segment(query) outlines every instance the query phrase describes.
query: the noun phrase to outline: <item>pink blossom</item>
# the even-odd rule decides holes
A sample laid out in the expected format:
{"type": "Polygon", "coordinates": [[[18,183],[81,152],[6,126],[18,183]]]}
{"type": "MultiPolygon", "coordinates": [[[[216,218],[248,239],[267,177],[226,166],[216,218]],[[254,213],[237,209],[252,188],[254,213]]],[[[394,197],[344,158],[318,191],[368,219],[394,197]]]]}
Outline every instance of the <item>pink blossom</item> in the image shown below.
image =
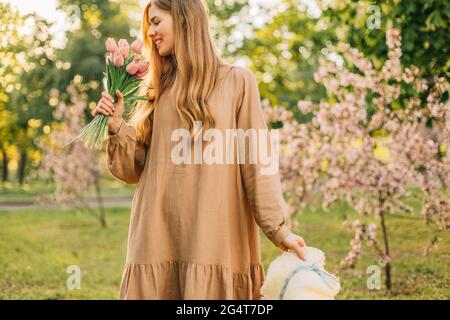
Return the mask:
{"type": "Polygon", "coordinates": [[[106,41],[106,48],[108,52],[112,53],[116,51],[118,47],[116,42],[113,38],[109,37],[106,41]]]}
{"type": "Polygon", "coordinates": [[[136,39],[136,40],[132,42],[131,47],[132,50],[136,53],[140,53],[142,49],[143,45],[143,41],[139,39],[136,39]]]}
{"type": "Polygon", "coordinates": [[[141,79],[145,77],[147,74],[147,72],[142,72],[144,73],[137,73],[136,76],[137,79],[141,79]]]}
{"type": "Polygon", "coordinates": [[[129,74],[134,75],[138,72],[139,65],[134,61],[133,61],[127,65],[126,70],[129,74]]]}
{"type": "Polygon", "coordinates": [[[125,59],[129,56],[130,48],[127,44],[127,46],[122,45],[121,47],[120,45],[118,49],[120,53],[125,59]]]}
{"type": "MultiPolygon", "coordinates": [[[[99,155],[85,147],[83,142],[79,141],[73,144],[71,148],[64,148],[63,145],[68,141],[74,138],[85,124],[85,111],[87,107],[87,96],[78,92],[74,85],[70,84],[65,91],[72,97],[67,105],[62,99],[56,107],[53,115],[64,123],[64,126],[53,127],[47,139],[38,142],[43,154],[37,174],[38,178],[43,178],[50,179],[57,187],[53,193],[44,192],[40,194],[35,198],[37,203],[63,206],[67,207],[86,208],[86,191],[93,189],[100,176],[101,167],[97,157],[99,155]]],[[[59,98],[59,92],[57,91],[49,94],[55,98],[59,98]]],[[[95,208],[88,205],[88,209],[95,213],[95,208]]],[[[98,216],[99,220],[104,219],[99,212],[98,216]]]]}
{"type": "Polygon", "coordinates": [[[396,47],[400,47],[401,43],[401,41],[400,30],[396,29],[389,29],[386,34],[386,41],[389,49],[395,48],[396,47]]]}
{"type": "Polygon", "coordinates": [[[138,66],[138,73],[147,73],[149,65],[149,62],[147,61],[140,61],[138,64],[139,68],[138,66]]]}
{"type": "MultiPolygon", "coordinates": [[[[298,101],[299,111],[311,114],[312,120],[299,125],[291,111],[276,106],[264,108],[270,122],[283,121],[283,126],[280,130],[280,148],[291,152],[281,152],[279,161],[284,191],[289,205],[294,208],[293,213],[319,197],[324,210],[338,200],[345,200],[360,213],[375,220],[392,213],[411,212],[411,208],[403,202],[411,186],[421,189],[423,215],[427,223],[437,223],[439,230],[450,230],[450,201],[447,193],[441,192],[450,181],[450,155],[447,150],[450,139],[450,102],[443,103],[441,98],[449,89],[449,82],[434,76],[430,81],[421,77],[421,71],[414,65],[404,69],[399,60],[402,54],[400,32],[396,30],[389,30],[386,36],[388,47],[388,58],[381,67],[377,67],[359,51],[343,43],[336,49],[342,53],[345,63],[341,66],[325,61],[313,76],[315,80],[325,86],[330,99],[315,103],[308,101],[298,101]],[[370,102],[377,112],[368,117],[366,97],[374,96],[370,102]],[[409,84],[416,92],[402,98],[404,83],[409,84]],[[423,120],[433,116],[433,127],[428,128],[423,120]],[[363,72],[353,72],[354,66],[363,72]]],[[[375,224],[356,222],[353,226],[354,235],[348,254],[343,260],[344,265],[353,266],[359,259],[364,241],[375,249],[384,265],[390,267],[390,256],[377,241],[375,224]]]]}
{"type": "Polygon", "coordinates": [[[118,46],[121,47],[119,46],[129,47],[128,41],[125,39],[121,39],[118,41],[118,46]]]}
{"type": "Polygon", "coordinates": [[[124,57],[120,54],[114,54],[113,57],[114,65],[119,68],[120,67],[122,67],[124,63],[124,57]]]}

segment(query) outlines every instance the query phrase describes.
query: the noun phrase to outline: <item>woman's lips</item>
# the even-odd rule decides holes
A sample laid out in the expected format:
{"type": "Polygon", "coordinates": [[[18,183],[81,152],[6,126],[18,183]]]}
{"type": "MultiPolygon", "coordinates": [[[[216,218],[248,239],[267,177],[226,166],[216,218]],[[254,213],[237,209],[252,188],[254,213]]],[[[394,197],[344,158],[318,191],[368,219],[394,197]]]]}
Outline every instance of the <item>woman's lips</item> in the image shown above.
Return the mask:
{"type": "Polygon", "coordinates": [[[158,48],[159,48],[162,42],[162,39],[159,39],[155,41],[155,43],[157,47],[158,48]]]}

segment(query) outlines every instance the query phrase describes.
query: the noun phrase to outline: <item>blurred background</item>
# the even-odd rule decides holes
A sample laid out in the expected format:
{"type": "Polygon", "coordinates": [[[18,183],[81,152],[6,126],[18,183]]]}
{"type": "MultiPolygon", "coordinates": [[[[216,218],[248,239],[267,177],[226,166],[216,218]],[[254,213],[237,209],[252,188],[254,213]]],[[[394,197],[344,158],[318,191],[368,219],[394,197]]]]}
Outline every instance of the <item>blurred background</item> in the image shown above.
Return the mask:
{"type": "MultiPolygon", "coordinates": [[[[322,249],[328,255],[326,268],[341,277],[342,290],[337,299],[450,299],[450,192],[449,144],[450,116],[448,100],[450,2],[437,0],[346,1],[322,0],[208,0],[211,30],[221,55],[227,62],[248,67],[256,74],[263,105],[271,127],[282,131],[282,154],[281,169],[286,198],[291,208],[289,223],[293,230],[304,237],[308,245],[322,249]]],[[[127,185],[108,174],[104,151],[90,151],[79,145],[71,149],[63,149],[62,145],[77,134],[92,118],[91,113],[100,97],[105,61],[105,41],[107,37],[131,39],[138,37],[144,1],[132,0],[42,0],[38,1],[0,0],[0,299],[115,299],[125,258],[130,206],[136,185],[127,185]]],[[[261,233],[264,268],[281,252],[261,233]]]]}

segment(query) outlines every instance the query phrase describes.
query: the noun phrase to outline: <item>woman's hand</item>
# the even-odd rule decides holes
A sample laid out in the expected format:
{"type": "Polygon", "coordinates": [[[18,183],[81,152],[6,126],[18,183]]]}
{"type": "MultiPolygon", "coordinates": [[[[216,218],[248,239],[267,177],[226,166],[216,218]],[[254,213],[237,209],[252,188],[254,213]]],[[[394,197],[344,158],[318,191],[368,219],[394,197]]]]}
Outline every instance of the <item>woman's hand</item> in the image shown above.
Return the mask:
{"type": "Polygon", "coordinates": [[[285,251],[289,250],[290,249],[294,251],[300,259],[305,260],[304,247],[306,247],[306,245],[304,239],[300,236],[299,236],[294,233],[292,233],[285,238],[284,238],[280,245],[280,248],[285,251]]]}
{"type": "Polygon", "coordinates": [[[121,122],[124,111],[124,107],[123,94],[118,90],[116,90],[117,103],[115,105],[113,98],[110,94],[105,91],[102,92],[102,96],[92,114],[94,117],[99,113],[105,115],[110,116],[109,123],[109,133],[116,133],[117,129],[121,122]]]}

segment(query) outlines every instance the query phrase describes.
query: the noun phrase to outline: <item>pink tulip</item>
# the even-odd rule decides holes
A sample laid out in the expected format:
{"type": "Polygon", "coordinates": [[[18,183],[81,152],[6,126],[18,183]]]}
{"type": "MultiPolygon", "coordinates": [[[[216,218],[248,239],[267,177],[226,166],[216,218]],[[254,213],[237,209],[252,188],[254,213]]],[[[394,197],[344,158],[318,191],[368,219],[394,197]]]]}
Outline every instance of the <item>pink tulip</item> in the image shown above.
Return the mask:
{"type": "Polygon", "coordinates": [[[142,49],[143,45],[143,43],[140,39],[136,39],[136,40],[132,42],[131,47],[132,50],[136,53],[140,53],[142,49]]]}
{"type": "Polygon", "coordinates": [[[139,65],[134,61],[130,62],[126,68],[126,70],[129,74],[134,75],[138,72],[139,65]]]}
{"type": "Polygon", "coordinates": [[[138,64],[138,71],[136,72],[140,73],[143,73],[148,71],[149,63],[148,61],[140,61],[138,64]]]}
{"type": "Polygon", "coordinates": [[[129,47],[128,41],[124,39],[120,39],[118,43],[119,48],[120,47],[122,46],[129,47]]]}
{"type": "Polygon", "coordinates": [[[146,72],[140,73],[138,73],[135,75],[137,79],[141,79],[145,77],[147,74],[147,70],[146,72]]]}
{"type": "Polygon", "coordinates": [[[118,47],[120,48],[118,49],[122,56],[123,54],[124,58],[127,58],[129,54],[130,49],[129,46],[122,46],[124,45],[118,47]]]}
{"type": "Polygon", "coordinates": [[[106,47],[107,51],[111,53],[116,51],[117,50],[117,46],[116,42],[113,38],[109,37],[108,39],[107,37],[106,43],[106,47]]]}
{"type": "Polygon", "coordinates": [[[114,65],[119,68],[119,67],[123,66],[124,62],[124,57],[120,54],[114,54],[113,58],[114,62],[114,65]]]}

